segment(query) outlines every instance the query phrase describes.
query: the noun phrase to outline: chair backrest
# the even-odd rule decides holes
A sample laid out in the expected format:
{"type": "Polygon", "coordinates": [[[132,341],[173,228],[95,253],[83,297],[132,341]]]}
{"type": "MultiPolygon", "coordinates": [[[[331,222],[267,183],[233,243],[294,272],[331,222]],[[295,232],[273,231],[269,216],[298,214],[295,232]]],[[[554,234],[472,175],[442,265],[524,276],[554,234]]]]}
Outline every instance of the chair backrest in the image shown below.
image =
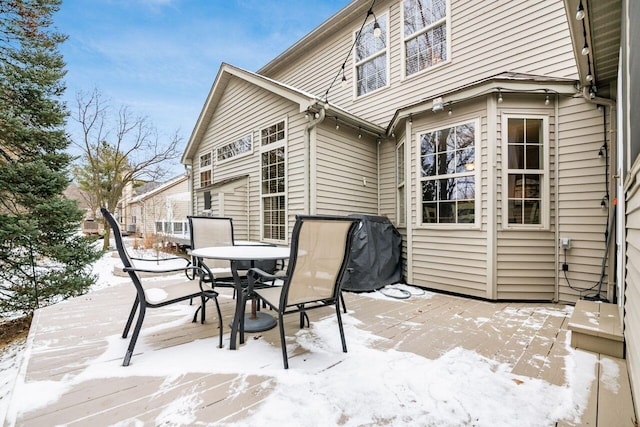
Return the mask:
{"type": "Polygon", "coordinates": [[[347,266],[352,239],[359,220],[354,218],[335,216],[297,216],[292,236],[291,255],[289,262],[287,274],[288,278],[285,282],[282,296],[281,307],[289,306],[316,301],[333,300],[338,297],[343,274],[347,266]]]}
{"type": "MultiPolygon", "coordinates": [[[[226,217],[192,216],[187,216],[190,228],[191,248],[196,249],[205,247],[228,246],[234,245],[233,227],[232,218],[226,217]]],[[[224,260],[206,260],[206,265],[210,268],[229,268],[229,262],[224,260]]]]}
{"type": "Polygon", "coordinates": [[[112,230],[113,237],[115,241],[117,250],[124,267],[135,267],[124,245],[121,231],[118,223],[112,215],[105,207],[101,208],[101,213],[108,223],[112,230]]]}

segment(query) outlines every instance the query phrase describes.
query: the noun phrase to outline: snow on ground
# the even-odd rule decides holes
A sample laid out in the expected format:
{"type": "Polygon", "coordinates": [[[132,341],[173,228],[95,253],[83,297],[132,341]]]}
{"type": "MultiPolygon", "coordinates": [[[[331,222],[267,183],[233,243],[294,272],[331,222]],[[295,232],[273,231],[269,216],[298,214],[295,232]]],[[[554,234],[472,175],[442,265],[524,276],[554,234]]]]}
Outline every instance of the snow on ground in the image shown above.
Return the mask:
{"type": "MultiPolygon", "coordinates": [[[[184,366],[194,366],[206,373],[231,373],[237,375],[237,394],[249,386],[243,379],[253,374],[271,378],[274,389],[264,403],[256,406],[248,418],[232,426],[275,425],[285,426],[364,425],[414,426],[419,419],[419,425],[456,426],[553,426],[558,419],[578,420],[585,408],[597,358],[594,354],[573,350],[567,341],[566,386],[557,386],[541,380],[512,374],[511,367],[458,347],[433,360],[412,353],[379,349],[372,345],[379,337],[358,327],[358,319],[345,315],[345,328],[350,352],[344,355],[335,339],[336,319],[332,315],[297,333],[297,343],[313,352],[314,358],[296,358],[288,371],[282,369],[280,351],[263,340],[249,340],[244,351],[216,353],[216,364],[203,364],[198,362],[210,356],[211,344],[209,339],[196,341],[157,352],[144,352],[144,363],[134,363],[125,371],[120,368],[118,355],[123,354],[127,343],[118,336],[109,337],[107,349],[78,376],[49,385],[38,383],[17,384],[15,391],[16,403],[33,404],[32,394],[37,393],[43,402],[55,400],[74,384],[91,379],[135,375],[165,376],[167,383],[181,375],[184,366]],[[170,363],[176,358],[182,359],[182,364],[170,363]]],[[[7,400],[15,382],[25,344],[21,341],[7,348],[0,356],[0,425],[7,410],[7,400]]],[[[171,425],[188,425],[193,424],[192,409],[199,404],[199,396],[195,394],[178,398],[157,417],[156,424],[171,425]]],[[[95,290],[130,279],[112,274],[119,260],[108,253],[93,266],[93,273],[99,276],[95,290]]],[[[402,297],[408,292],[414,297],[431,298],[433,294],[405,285],[394,285],[380,291],[362,294],[372,298],[402,297]]],[[[602,366],[611,378],[611,388],[617,383],[617,374],[611,366],[602,366]]],[[[180,306],[175,306],[178,322],[193,310],[180,312],[180,306]]]]}

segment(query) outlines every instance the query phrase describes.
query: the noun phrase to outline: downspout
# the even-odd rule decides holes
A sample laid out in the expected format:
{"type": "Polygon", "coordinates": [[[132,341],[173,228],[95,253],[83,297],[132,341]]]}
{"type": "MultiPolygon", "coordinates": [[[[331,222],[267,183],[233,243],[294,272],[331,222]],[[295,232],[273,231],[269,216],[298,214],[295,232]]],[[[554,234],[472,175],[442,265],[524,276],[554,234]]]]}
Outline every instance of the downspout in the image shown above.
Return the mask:
{"type": "MultiPolygon", "coordinates": [[[[582,87],[582,93],[583,97],[587,102],[598,105],[603,105],[609,107],[609,143],[607,147],[611,154],[606,161],[610,163],[606,165],[609,171],[617,170],[617,158],[618,154],[616,151],[617,144],[613,143],[612,135],[614,127],[614,121],[613,112],[617,105],[616,101],[611,99],[594,96],[594,93],[589,91],[589,87],[582,87]]],[[[611,241],[615,242],[617,239],[612,238],[611,233],[615,232],[614,221],[616,221],[616,215],[614,207],[613,200],[608,200],[607,208],[608,210],[608,217],[611,224],[607,224],[606,235],[605,260],[603,260],[603,269],[607,258],[614,261],[609,263],[607,270],[607,274],[608,280],[606,286],[606,294],[608,299],[610,296],[611,280],[614,279],[614,290],[615,288],[615,282],[618,278],[616,275],[614,255],[617,255],[611,245],[611,241]]],[[[612,179],[607,175],[608,185],[606,190],[609,195],[613,194],[614,199],[617,199],[617,193],[620,186],[612,179]]],[[[617,180],[621,179],[621,173],[613,173],[611,177],[617,180]]],[[[605,124],[604,125],[606,132],[606,110],[603,115],[605,124]]],[[[601,273],[600,282],[600,286],[603,278],[601,273]]],[[[606,133],[604,137],[606,143],[606,133]]],[[[619,263],[623,260],[617,260],[619,263]]]]}
{"type": "MultiPolygon", "coordinates": [[[[413,257],[413,213],[414,211],[412,203],[413,198],[412,179],[412,167],[413,139],[412,120],[405,120],[404,150],[405,158],[405,186],[404,190],[405,204],[405,220],[407,247],[406,263],[407,275],[405,279],[408,284],[414,284],[413,257]]],[[[397,140],[395,142],[397,146],[397,140]]],[[[417,212],[417,206],[415,210],[417,212]]]]}
{"type": "Polygon", "coordinates": [[[560,287],[560,277],[559,273],[560,269],[560,246],[559,201],[559,129],[559,99],[556,95],[554,102],[554,128],[555,142],[554,173],[555,214],[554,217],[555,241],[555,278],[554,301],[555,302],[559,301],[560,287]]]}
{"type": "MultiPolygon", "coordinates": [[[[314,116],[305,127],[304,138],[304,208],[305,214],[311,214],[316,213],[311,211],[312,204],[311,199],[312,188],[311,169],[312,141],[314,145],[315,150],[315,134],[312,139],[312,134],[316,126],[322,122],[325,118],[325,109],[321,108],[319,112],[312,113],[310,112],[306,114],[314,114],[314,116]]],[[[315,186],[315,178],[313,184],[315,186]]]]}

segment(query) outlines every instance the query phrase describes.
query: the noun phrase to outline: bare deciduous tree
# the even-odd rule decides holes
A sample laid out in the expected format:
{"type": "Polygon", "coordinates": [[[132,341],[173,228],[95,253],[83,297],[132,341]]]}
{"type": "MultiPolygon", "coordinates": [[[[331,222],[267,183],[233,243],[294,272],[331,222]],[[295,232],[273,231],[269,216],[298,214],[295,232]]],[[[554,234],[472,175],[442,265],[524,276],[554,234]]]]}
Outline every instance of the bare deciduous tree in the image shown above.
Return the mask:
{"type": "MultiPolygon", "coordinates": [[[[94,211],[104,206],[113,211],[122,197],[123,191],[128,184],[143,181],[154,181],[162,178],[166,175],[168,163],[178,156],[177,146],[182,140],[176,133],[166,141],[161,141],[154,126],[150,123],[147,117],[135,116],[127,106],[120,107],[116,113],[112,113],[111,106],[103,98],[97,89],[90,93],[79,93],[76,98],[77,104],[77,112],[74,118],[83,130],[79,141],[72,141],[81,150],[80,163],[73,171],[81,188],[90,194],[89,204],[94,211]]],[[[104,248],[108,249],[109,235],[109,227],[105,227],[106,234],[104,248]]]]}

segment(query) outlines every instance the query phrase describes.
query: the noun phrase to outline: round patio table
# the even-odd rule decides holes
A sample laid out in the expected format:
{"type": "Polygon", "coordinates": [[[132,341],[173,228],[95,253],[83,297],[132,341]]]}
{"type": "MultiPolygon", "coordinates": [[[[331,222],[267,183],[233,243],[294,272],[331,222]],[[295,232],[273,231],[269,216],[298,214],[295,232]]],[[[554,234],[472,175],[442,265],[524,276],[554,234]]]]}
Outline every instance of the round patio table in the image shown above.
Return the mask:
{"type": "MultiPolygon", "coordinates": [[[[230,349],[235,350],[240,317],[243,311],[243,305],[246,301],[243,293],[242,280],[238,272],[238,262],[249,261],[252,268],[257,261],[276,260],[288,259],[290,254],[290,248],[265,245],[255,241],[256,244],[231,246],[204,247],[188,251],[191,256],[199,258],[225,260],[229,260],[231,264],[231,270],[237,295],[235,313],[231,328],[230,349]]],[[[245,314],[244,323],[244,330],[250,332],[259,332],[273,328],[277,323],[276,319],[268,313],[257,312],[255,305],[255,300],[253,300],[251,313],[245,314]]],[[[240,336],[240,343],[244,343],[244,337],[240,336]]]]}

